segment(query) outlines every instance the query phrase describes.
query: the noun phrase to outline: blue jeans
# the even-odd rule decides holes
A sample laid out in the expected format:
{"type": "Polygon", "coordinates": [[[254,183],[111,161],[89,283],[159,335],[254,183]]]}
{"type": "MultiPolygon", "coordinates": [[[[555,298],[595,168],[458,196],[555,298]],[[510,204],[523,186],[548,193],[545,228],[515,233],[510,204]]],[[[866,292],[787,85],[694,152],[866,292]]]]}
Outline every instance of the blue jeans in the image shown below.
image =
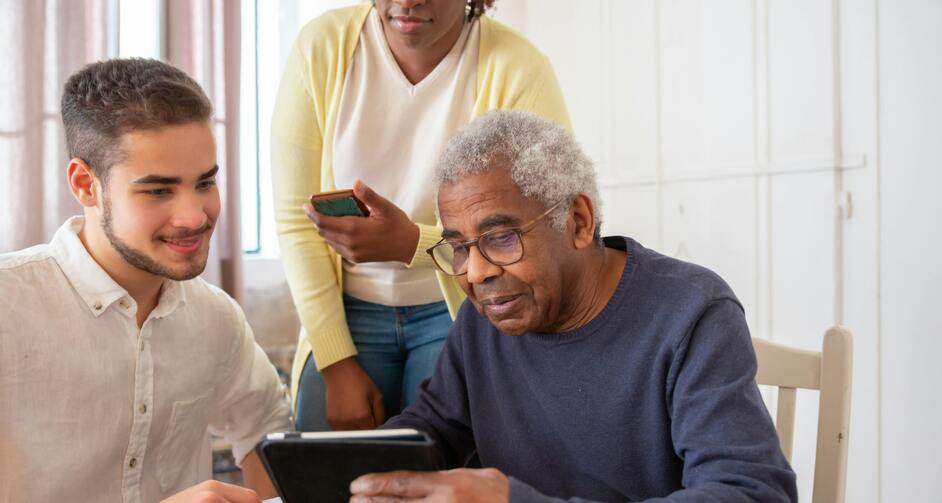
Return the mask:
{"type": "MultiPolygon", "coordinates": [[[[412,306],[393,307],[367,302],[344,294],[343,300],[346,318],[355,345],[358,351],[357,361],[382,392],[387,419],[397,414],[416,399],[420,383],[432,374],[452,323],[446,303],[442,302],[412,306]]],[[[298,431],[325,431],[330,429],[326,419],[325,384],[310,354],[301,373],[298,390],[296,419],[298,431]]]]}

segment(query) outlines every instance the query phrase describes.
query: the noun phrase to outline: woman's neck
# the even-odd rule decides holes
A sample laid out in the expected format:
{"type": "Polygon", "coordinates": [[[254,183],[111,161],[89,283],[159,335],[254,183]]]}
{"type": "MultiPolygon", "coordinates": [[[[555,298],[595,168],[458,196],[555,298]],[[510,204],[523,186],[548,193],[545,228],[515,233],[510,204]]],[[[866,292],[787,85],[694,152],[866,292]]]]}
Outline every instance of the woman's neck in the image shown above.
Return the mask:
{"type": "Polygon", "coordinates": [[[431,73],[448,54],[460,38],[464,25],[464,19],[457,23],[440,39],[427,47],[410,47],[397,40],[395,36],[391,36],[390,29],[383,23],[383,30],[387,43],[399,67],[407,79],[414,85],[420,82],[431,73]]]}

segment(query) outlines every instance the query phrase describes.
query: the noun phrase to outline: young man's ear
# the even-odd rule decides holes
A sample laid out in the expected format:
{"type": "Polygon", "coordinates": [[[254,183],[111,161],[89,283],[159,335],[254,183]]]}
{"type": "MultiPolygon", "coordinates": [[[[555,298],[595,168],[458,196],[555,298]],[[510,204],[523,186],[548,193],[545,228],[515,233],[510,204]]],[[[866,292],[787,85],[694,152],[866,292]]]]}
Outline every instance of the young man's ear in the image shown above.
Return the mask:
{"type": "Polygon", "coordinates": [[[83,160],[79,158],[72,158],[68,166],[67,175],[71,191],[78,202],[85,207],[95,207],[98,203],[98,192],[101,186],[97,178],[87,163],[83,160]]]}
{"type": "Polygon", "coordinates": [[[594,243],[594,236],[596,223],[594,206],[592,201],[585,193],[578,193],[572,200],[570,211],[570,225],[572,225],[572,234],[573,244],[578,250],[589,246],[594,243]]]}

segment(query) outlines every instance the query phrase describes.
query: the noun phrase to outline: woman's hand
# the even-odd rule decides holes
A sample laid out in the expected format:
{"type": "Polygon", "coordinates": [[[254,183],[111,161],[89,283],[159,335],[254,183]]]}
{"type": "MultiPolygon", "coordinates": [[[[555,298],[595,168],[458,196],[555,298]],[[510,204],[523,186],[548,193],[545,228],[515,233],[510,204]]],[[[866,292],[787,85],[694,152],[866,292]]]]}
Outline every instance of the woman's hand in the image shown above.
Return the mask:
{"type": "Polygon", "coordinates": [[[333,217],[318,213],[308,202],[303,206],[305,213],[316,224],[318,232],[338,254],[352,263],[397,261],[409,264],[414,256],[419,238],[419,228],[405,213],[393,203],[379,195],[358,179],[353,186],[354,194],[368,207],[370,214],[366,217],[349,216],[333,217]]]}
{"type": "Polygon", "coordinates": [[[333,431],[344,430],[374,429],[383,424],[386,418],[381,391],[358,363],[355,357],[348,357],[322,369],[321,373],[325,383],[326,418],[333,431]]]}

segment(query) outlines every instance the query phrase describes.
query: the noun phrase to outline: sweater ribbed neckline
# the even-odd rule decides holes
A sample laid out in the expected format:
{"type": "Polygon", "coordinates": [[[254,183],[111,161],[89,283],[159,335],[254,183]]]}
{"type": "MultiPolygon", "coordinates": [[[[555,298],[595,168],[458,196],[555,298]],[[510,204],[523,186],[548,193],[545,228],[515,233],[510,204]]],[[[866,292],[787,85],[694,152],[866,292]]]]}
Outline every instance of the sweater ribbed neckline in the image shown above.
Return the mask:
{"type": "Polygon", "coordinates": [[[639,246],[637,242],[630,238],[622,236],[610,236],[603,238],[606,247],[625,251],[627,255],[625,265],[615,290],[603,308],[594,318],[584,325],[570,331],[551,333],[529,332],[522,336],[533,340],[548,344],[563,344],[577,341],[590,335],[606,324],[612,313],[618,310],[622,299],[627,292],[633,273],[637,269],[638,261],[636,250],[639,246]]]}

